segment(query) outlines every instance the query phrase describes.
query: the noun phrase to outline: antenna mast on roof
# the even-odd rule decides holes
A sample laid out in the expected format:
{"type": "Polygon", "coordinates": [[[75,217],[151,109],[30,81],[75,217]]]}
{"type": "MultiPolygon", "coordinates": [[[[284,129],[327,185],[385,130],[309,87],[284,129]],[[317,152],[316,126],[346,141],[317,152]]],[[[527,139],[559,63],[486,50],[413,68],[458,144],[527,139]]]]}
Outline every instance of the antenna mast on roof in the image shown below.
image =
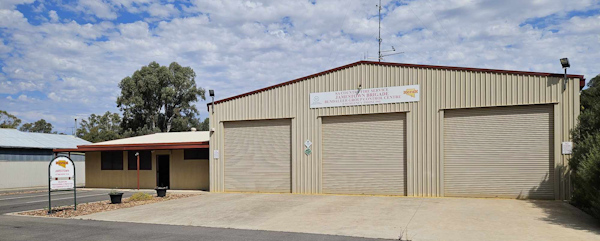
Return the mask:
{"type": "MultiPolygon", "coordinates": [[[[381,62],[382,59],[387,56],[395,55],[405,53],[403,52],[393,53],[389,54],[385,54],[383,53],[391,52],[395,52],[395,49],[392,45],[391,48],[393,49],[382,51],[381,48],[382,41],[381,36],[381,19],[382,21],[381,14],[382,7],[381,2],[381,0],[379,0],[379,4],[375,6],[379,7],[378,8],[378,19],[379,23],[378,28],[378,58],[377,56],[378,62],[381,62]]],[[[371,57],[366,57],[369,59],[374,59],[371,57]]]]}

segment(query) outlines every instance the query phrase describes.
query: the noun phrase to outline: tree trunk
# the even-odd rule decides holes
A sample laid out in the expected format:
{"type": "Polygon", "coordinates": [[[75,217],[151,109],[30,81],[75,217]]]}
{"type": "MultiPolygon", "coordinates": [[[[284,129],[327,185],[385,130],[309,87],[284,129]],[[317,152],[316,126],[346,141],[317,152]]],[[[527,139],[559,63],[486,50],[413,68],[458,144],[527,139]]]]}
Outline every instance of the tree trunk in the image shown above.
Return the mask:
{"type": "Polygon", "coordinates": [[[151,125],[152,131],[155,129],[156,125],[156,115],[152,115],[152,123],[151,125]]]}
{"type": "Polygon", "coordinates": [[[167,122],[166,131],[166,132],[170,132],[172,120],[173,116],[169,118],[167,122]]]}

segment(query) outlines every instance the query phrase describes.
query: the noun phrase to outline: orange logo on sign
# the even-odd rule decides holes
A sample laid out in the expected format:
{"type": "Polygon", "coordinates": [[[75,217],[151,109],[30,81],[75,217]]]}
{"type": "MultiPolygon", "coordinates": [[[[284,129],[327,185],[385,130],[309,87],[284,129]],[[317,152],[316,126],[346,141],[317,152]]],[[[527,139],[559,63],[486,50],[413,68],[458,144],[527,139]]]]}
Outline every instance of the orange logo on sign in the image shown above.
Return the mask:
{"type": "Polygon", "coordinates": [[[57,161],[56,164],[64,168],[66,168],[66,166],[68,163],[67,161],[61,160],[59,161],[57,161]]]}
{"type": "Polygon", "coordinates": [[[418,90],[413,88],[409,89],[408,89],[404,91],[404,94],[408,95],[414,98],[415,96],[418,92],[418,90]]]}

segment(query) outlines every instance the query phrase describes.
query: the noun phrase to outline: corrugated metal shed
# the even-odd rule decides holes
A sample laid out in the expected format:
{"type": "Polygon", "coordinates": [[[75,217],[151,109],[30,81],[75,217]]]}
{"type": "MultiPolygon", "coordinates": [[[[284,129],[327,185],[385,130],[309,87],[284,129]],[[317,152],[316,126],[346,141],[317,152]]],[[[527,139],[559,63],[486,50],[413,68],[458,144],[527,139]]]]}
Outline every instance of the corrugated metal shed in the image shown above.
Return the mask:
{"type": "Polygon", "coordinates": [[[210,138],[210,152],[220,151],[220,158],[210,157],[210,191],[225,192],[225,151],[225,123],[236,121],[279,119],[292,119],[291,141],[292,145],[291,163],[292,193],[323,193],[323,119],[334,116],[392,113],[406,113],[406,190],[408,196],[445,196],[444,176],[445,158],[445,113],[457,109],[471,109],[493,107],[546,105],[553,110],[553,131],[551,141],[552,161],[547,164],[554,174],[552,179],[555,199],[569,199],[571,190],[568,162],[570,155],[560,153],[561,142],[571,141],[570,132],[575,125],[579,114],[579,89],[586,82],[582,75],[567,75],[568,83],[561,74],[420,65],[360,61],[355,63],[247,93],[217,101],[213,105],[209,105],[210,127],[215,129],[210,138]],[[310,93],[376,88],[419,85],[421,98],[418,102],[395,103],[321,108],[310,108],[310,93]],[[307,140],[312,140],[312,154],[305,155],[303,144],[307,140]]]}
{"type": "Polygon", "coordinates": [[[70,135],[68,135],[22,132],[15,129],[10,129],[0,128],[0,148],[25,148],[44,149],[67,148],[77,148],[77,145],[85,145],[92,143],[70,135]]]}

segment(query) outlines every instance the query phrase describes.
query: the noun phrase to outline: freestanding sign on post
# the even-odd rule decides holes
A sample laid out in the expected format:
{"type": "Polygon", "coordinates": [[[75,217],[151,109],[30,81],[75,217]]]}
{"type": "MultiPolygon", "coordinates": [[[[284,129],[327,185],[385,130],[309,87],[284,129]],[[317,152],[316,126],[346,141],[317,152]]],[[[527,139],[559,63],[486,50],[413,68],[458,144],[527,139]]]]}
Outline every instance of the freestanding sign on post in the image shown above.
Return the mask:
{"type": "Polygon", "coordinates": [[[53,213],[52,212],[51,197],[51,191],[66,190],[74,190],[74,209],[76,210],[77,205],[76,198],[76,181],[75,166],[73,161],[69,157],[63,156],[58,156],[53,159],[50,163],[48,169],[48,180],[49,214],[53,213]]]}

